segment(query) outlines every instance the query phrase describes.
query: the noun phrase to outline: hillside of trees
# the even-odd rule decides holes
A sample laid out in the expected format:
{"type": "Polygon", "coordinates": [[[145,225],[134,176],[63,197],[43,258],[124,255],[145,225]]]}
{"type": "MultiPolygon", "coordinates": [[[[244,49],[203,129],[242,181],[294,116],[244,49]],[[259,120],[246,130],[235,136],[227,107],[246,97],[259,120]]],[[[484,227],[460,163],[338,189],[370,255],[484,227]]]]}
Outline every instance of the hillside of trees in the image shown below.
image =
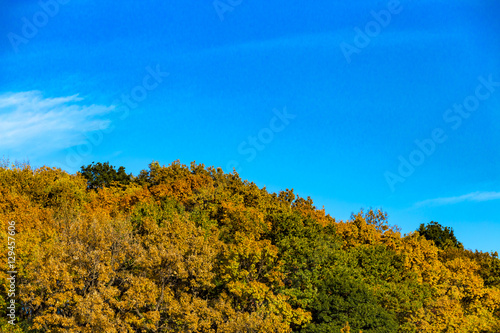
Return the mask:
{"type": "Polygon", "coordinates": [[[379,210],[359,211],[346,221],[339,221],[314,206],[312,198],[302,198],[290,190],[273,193],[239,177],[237,173],[225,173],[220,169],[192,163],[189,167],[176,162],[166,167],[154,162],[135,177],[106,163],[91,164],[74,175],[55,168],[4,164],[0,166],[1,260],[3,265],[0,295],[0,331],[5,332],[225,332],[299,332],[303,333],[358,332],[500,332],[500,261],[497,254],[467,250],[455,237],[452,229],[435,222],[423,224],[414,232],[404,235],[387,221],[387,214],[379,210]],[[16,326],[8,323],[9,281],[7,271],[9,236],[15,238],[16,275],[16,326]],[[16,236],[8,235],[9,221],[15,221],[16,236]]]}

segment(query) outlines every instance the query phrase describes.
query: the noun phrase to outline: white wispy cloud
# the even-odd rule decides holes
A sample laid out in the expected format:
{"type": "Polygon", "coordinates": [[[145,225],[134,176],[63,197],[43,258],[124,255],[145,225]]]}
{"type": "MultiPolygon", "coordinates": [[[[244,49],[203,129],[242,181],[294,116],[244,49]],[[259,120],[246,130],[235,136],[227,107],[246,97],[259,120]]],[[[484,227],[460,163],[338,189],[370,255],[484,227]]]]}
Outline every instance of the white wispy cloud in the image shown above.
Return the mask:
{"type": "Polygon", "coordinates": [[[464,195],[452,197],[447,197],[431,199],[425,200],[417,203],[414,205],[418,207],[425,206],[438,206],[455,204],[463,202],[479,202],[495,200],[500,200],[500,192],[485,192],[478,191],[470,193],[464,195]]]}
{"type": "Polygon", "coordinates": [[[85,133],[107,128],[111,121],[102,117],[114,110],[114,106],[94,105],[96,104],[86,105],[78,95],[50,98],[44,97],[40,91],[25,91],[27,92],[6,93],[0,94],[0,149],[7,150],[19,150],[26,151],[30,150],[45,151],[62,149],[81,144],[85,139],[85,133]]]}

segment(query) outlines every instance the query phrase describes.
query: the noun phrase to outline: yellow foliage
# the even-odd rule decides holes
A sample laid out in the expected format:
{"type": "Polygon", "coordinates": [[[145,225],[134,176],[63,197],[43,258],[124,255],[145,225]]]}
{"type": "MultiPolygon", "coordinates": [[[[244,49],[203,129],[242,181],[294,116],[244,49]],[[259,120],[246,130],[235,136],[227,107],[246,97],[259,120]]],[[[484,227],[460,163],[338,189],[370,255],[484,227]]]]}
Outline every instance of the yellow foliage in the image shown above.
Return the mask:
{"type": "MultiPolygon", "coordinates": [[[[360,212],[347,221],[337,221],[314,206],[312,200],[298,197],[290,189],[274,195],[240,178],[238,174],[223,174],[221,170],[193,164],[188,168],[177,161],[167,167],[154,163],[130,184],[89,190],[82,174],[71,175],[59,169],[45,167],[34,169],[27,165],[0,167],[0,242],[7,244],[7,223],[16,221],[15,249],[17,270],[18,314],[25,327],[45,332],[292,332],[318,320],[323,314],[311,306],[320,299],[335,302],[350,295],[342,290],[327,290],[321,295],[318,287],[327,277],[330,269],[357,274],[356,281],[364,285],[351,289],[357,296],[380,301],[379,312],[398,318],[401,331],[432,332],[500,332],[500,288],[483,282],[479,262],[460,249],[439,250],[433,243],[416,233],[402,237],[397,228],[388,226],[386,214],[381,211],[360,212]],[[287,257],[283,254],[286,249],[292,253],[287,257]]],[[[1,274],[0,313],[5,318],[8,288],[7,275],[1,274]]],[[[336,331],[350,332],[358,329],[352,318],[340,316],[336,331]]],[[[0,261],[7,262],[8,252],[0,250],[0,261]]],[[[338,286],[337,276],[329,276],[331,285],[338,286]]],[[[0,330],[6,328],[5,320],[0,322],[0,330]]],[[[329,320],[338,313],[323,315],[329,320]]],[[[20,325],[15,332],[23,332],[20,325]]]]}

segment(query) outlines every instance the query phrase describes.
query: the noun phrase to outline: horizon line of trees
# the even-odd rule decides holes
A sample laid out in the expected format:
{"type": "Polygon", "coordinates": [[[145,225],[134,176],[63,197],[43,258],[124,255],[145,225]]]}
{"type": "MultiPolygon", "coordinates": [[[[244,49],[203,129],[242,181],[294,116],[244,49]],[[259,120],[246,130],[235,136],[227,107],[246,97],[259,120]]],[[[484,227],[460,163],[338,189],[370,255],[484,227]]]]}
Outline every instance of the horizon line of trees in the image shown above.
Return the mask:
{"type": "MultiPolygon", "coordinates": [[[[0,239],[7,245],[8,221],[16,221],[16,257],[17,271],[16,326],[7,323],[8,277],[3,269],[0,293],[0,330],[7,332],[296,332],[309,333],[346,332],[500,332],[500,261],[498,254],[464,249],[451,228],[432,221],[403,236],[398,227],[390,225],[385,212],[371,209],[354,213],[348,221],[339,221],[314,206],[313,199],[297,196],[292,189],[273,193],[239,177],[237,173],[225,173],[220,169],[192,162],[189,167],[176,161],[165,167],[154,161],[136,177],[107,163],[91,163],[73,175],[54,167],[31,168],[28,164],[9,165],[0,163],[0,239]]],[[[0,260],[7,264],[7,251],[0,251],[0,260]]]]}

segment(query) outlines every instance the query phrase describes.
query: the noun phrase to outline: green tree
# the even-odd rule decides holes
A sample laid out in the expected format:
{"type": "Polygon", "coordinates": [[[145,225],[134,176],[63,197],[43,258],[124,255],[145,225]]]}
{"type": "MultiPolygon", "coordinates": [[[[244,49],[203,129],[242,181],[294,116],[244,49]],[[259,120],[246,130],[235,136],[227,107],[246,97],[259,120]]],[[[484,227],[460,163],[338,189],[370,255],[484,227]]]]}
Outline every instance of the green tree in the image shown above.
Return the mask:
{"type": "Polygon", "coordinates": [[[346,322],[349,322],[350,327],[355,331],[361,331],[365,333],[386,332],[398,332],[398,324],[395,313],[387,310],[379,303],[376,296],[369,286],[362,278],[359,273],[359,270],[346,267],[339,266],[325,271],[325,277],[317,283],[318,292],[312,303],[313,322],[305,327],[301,332],[321,333],[334,332],[338,332],[344,327],[346,322]]]}
{"type": "Polygon", "coordinates": [[[446,227],[441,226],[438,222],[431,221],[428,225],[421,224],[418,230],[419,234],[424,237],[428,240],[432,240],[438,248],[443,249],[450,247],[463,248],[463,244],[459,242],[455,236],[452,228],[446,227]]]}
{"type": "Polygon", "coordinates": [[[109,187],[117,183],[123,185],[129,185],[132,179],[132,175],[125,172],[125,168],[121,166],[117,169],[113,166],[108,163],[110,162],[100,163],[101,162],[96,163],[92,162],[92,164],[86,166],[82,166],[80,172],[87,181],[87,188],[95,190],[99,188],[109,187]]]}

